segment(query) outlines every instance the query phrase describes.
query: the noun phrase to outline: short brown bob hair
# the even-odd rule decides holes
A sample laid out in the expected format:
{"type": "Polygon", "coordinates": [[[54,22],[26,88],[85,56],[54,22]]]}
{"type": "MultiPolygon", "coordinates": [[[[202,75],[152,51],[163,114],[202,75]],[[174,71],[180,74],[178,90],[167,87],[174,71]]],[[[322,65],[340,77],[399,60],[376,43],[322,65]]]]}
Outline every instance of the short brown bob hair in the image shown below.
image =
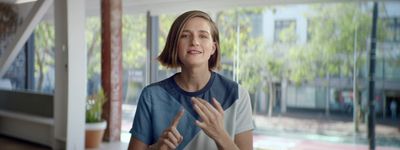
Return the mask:
{"type": "Polygon", "coordinates": [[[178,56],[178,44],[179,38],[183,28],[187,21],[195,17],[199,17],[204,19],[208,21],[210,26],[211,34],[213,40],[216,44],[216,50],[213,54],[208,61],[209,70],[219,70],[221,67],[220,60],[221,58],[219,42],[219,32],[215,23],[207,13],[197,10],[189,11],[184,13],[178,17],[176,19],[173,23],[169,31],[164,49],[158,57],[158,61],[164,66],[168,68],[176,68],[181,67],[182,64],[178,56]]]}

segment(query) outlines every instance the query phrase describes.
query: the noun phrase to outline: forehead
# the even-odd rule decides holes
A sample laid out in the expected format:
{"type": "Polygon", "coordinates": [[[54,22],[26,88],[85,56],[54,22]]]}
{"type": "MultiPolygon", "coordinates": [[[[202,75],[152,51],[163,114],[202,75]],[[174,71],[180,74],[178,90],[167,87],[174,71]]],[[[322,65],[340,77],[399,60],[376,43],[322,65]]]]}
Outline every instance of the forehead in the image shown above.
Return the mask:
{"type": "Polygon", "coordinates": [[[187,30],[194,31],[199,31],[201,30],[210,32],[210,28],[211,29],[209,21],[203,18],[199,17],[195,17],[190,19],[185,23],[185,24],[183,28],[183,31],[187,30]]]}

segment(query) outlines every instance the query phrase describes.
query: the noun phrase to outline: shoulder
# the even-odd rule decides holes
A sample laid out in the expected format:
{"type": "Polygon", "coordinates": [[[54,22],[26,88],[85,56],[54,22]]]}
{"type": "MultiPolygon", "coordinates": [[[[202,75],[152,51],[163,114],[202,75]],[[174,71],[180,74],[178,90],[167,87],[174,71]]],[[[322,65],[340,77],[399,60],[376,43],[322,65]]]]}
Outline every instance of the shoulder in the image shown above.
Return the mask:
{"type": "Polygon", "coordinates": [[[230,108],[239,98],[239,84],[234,81],[223,76],[217,73],[213,73],[213,83],[211,89],[212,93],[214,93],[214,97],[220,100],[220,102],[222,105],[224,109],[224,110],[230,108]]]}
{"type": "Polygon", "coordinates": [[[244,87],[239,85],[238,87],[239,99],[244,100],[250,100],[250,97],[248,92],[244,87]]]}
{"type": "Polygon", "coordinates": [[[164,88],[170,83],[168,83],[169,78],[163,80],[158,82],[152,83],[144,87],[142,91],[142,94],[152,94],[157,93],[163,91],[164,88]]]}
{"type": "Polygon", "coordinates": [[[239,87],[238,83],[218,73],[214,72],[215,76],[214,82],[216,82],[220,85],[225,87],[238,89],[238,85],[239,87]]]}

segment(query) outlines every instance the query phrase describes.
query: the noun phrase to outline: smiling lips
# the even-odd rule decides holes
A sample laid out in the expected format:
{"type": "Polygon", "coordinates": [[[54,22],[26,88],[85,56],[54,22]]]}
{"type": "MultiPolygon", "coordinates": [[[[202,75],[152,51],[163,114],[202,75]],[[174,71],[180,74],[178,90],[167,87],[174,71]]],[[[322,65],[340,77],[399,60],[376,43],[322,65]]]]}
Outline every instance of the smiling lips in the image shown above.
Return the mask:
{"type": "Polygon", "coordinates": [[[187,53],[190,54],[201,54],[202,52],[198,50],[188,50],[187,53]]]}

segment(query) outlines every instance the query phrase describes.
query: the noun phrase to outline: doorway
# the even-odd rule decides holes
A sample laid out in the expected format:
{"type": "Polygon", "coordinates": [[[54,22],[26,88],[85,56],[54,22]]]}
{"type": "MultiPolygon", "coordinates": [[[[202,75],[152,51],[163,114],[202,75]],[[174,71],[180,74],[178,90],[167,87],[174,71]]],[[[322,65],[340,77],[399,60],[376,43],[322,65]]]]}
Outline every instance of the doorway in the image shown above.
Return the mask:
{"type": "Polygon", "coordinates": [[[397,116],[394,118],[399,119],[399,117],[400,109],[399,111],[400,105],[400,96],[388,96],[386,97],[385,116],[387,118],[392,118],[393,115],[397,116]],[[396,111],[392,112],[392,110],[393,109],[396,111]],[[392,106],[393,105],[395,106],[392,106]]]}

